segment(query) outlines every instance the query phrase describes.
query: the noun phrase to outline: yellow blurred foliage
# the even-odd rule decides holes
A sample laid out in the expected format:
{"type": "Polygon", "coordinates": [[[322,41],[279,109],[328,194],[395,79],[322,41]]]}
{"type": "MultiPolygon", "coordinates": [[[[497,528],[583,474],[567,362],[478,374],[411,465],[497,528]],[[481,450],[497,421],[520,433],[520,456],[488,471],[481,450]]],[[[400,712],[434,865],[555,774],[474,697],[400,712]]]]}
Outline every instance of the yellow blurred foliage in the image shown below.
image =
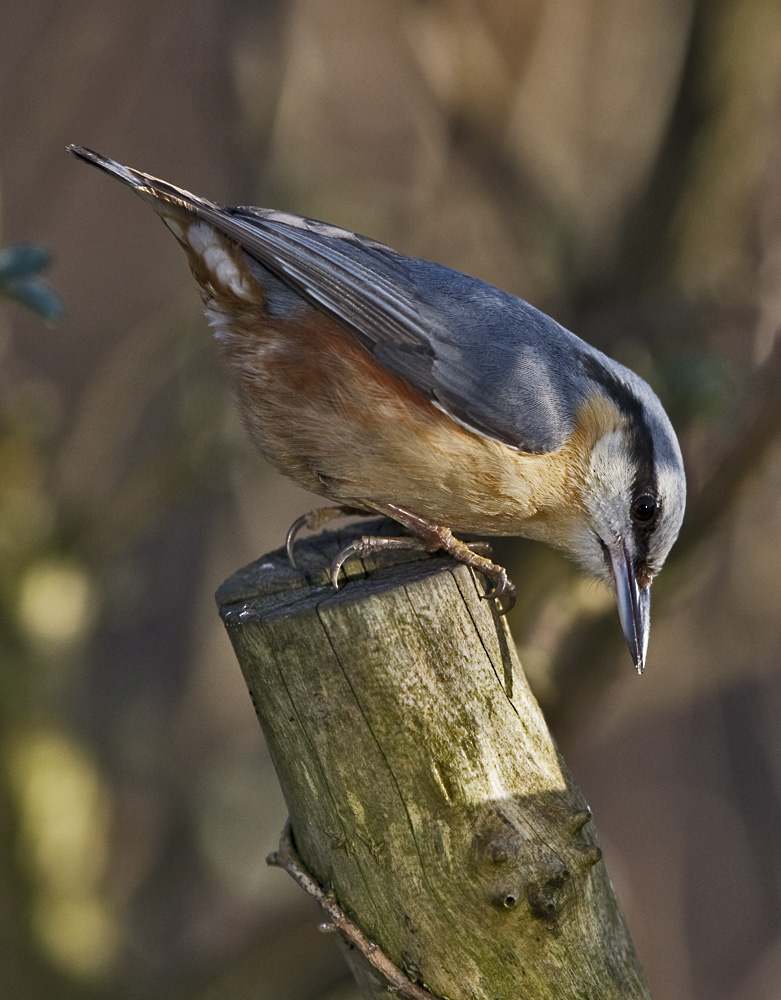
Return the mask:
{"type": "Polygon", "coordinates": [[[102,886],[107,867],[111,814],[108,788],[94,761],[82,747],[64,733],[52,728],[28,729],[9,741],[3,756],[19,815],[19,852],[33,884],[32,929],[43,951],[58,965],[81,978],[107,972],[116,957],[119,940],[118,925],[102,886]]]}
{"type": "Polygon", "coordinates": [[[97,594],[87,571],[75,563],[48,558],[32,564],[23,575],[19,592],[18,615],[22,629],[32,639],[48,645],[66,645],[85,636],[97,615],[97,594]]]}

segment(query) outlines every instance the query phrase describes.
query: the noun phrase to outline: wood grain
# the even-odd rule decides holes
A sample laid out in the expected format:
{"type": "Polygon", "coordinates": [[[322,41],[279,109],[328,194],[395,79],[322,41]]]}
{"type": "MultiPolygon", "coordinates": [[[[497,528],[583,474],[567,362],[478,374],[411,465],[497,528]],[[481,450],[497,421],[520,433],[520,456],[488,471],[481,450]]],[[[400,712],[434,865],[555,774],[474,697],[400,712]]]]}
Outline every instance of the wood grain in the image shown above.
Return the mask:
{"type": "MultiPolygon", "coordinates": [[[[410,979],[442,998],[646,998],[650,995],[609,882],[588,810],[556,749],[523,674],[505,623],[481,596],[483,582],[447,558],[402,553],[348,565],[354,577],[336,593],[326,584],[329,560],[367,526],[338,533],[326,533],[296,547],[300,571],[290,568],[281,550],[239,571],[218,590],[217,601],[262,724],[288,805],[296,850],[312,877],[410,979]]],[[[361,976],[366,997],[383,995],[374,973],[361,976]]]]}

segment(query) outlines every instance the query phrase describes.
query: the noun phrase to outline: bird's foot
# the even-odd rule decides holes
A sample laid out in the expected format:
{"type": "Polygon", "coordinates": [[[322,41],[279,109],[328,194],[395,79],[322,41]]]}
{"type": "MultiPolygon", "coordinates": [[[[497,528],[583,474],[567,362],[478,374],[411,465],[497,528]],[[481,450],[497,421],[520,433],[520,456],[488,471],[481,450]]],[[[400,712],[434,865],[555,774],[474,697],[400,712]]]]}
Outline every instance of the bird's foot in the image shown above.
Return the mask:
{"type": "Polygon", "coordinates": [[[493,562],[470,544],[455,537],[450,529],[442,526],[432,526],[432,530],[440,542],[438,548],[446,552],[458,561],[478,571],[492,582],[492,588],[481,596],[485,599],[496,599],[499,614],[504,615],[514,607],[516,599],[516,589],[508,578],[506,570],[501,566],[493,562]]]}
{"type": "MultiPolygon", "coordinates": [[[[362,558],[381,551],[398,550],[412,550],[434,552],[444,547],[438,539],[436,542],[416,536],[395,537],[391,536],[362,536],[340,551],[331,564],[330,573],[333,588],[338,589],[338,576],[345,562],[351,557],[362,558]]],[[[474,557],[484,563],[490,562],[483,557],[491,551],[489,544],[481,542],[460,542],[459,544],[469,550],[470,558],[474,557]]],[[[500,596],[506,592],[506,588],[497,592],[482,596],[500,596]]],[[[493,567],[504,575],[505,582],[509,583],[502,567],[493,567]]],[[[475,566],[485,572],[482,566],[475,566]]]]}
{"type": "Polygon", "coordinates": [[[376,552],[391,550],[402,550],[435,551],[437,547],[433,547],[423,539],[419,537],[362,536],[340,551],[333,561],[330,570],[331,582],[334,588],[339,589],[338,576],[346,560],[352,557],[362,558],[376,552]]]}
{"type": "Polygon", "coordinates": [[[373,513],[384,513],[414,533],[409,537],[363,536],[341,550],[331,564],[330,575],[333,588],[338,589],[338,575],[347,559],[352,557],[361,558],[378,552],[392,550],[445,551],[456,560],[477,570],[492,582],[492,588],[481,596],[487,599],[496,599],[500,614],[506,614],[515,604],[515,588],[509,580],[505,569],[490,560],[491,546],[483,541],[466,542],[455,537],[450,529],[391,504],[375,506],[373,511],[354,506],[344,505],[316,508],[302,515],[291,524],[286,537],[286,550],[291,566],[295,567],[294,542],[302,529],[316,531],[332,520],[353,516],[367,516],[373,513]]]}
{"type": "Polygon", "coordinates": [[[500,615],[504,615],[513,608],[516,598],[515,587],[508,578],[504,568],[492,562],[488,557],[492,552],[489,544],[482,542],[467,543],[455,537],[450,529],[392,504],[377,507],[416,535],[416,539],[399,539],[394,541],[402,542],[419,541],[417,546],[410,544],[390,546],[378,546],[373,552],[383,547],[418,548],[431,552],[442,549],[458,561],[476,570],[488,578],[493,584],[492,588],[481,596],[486,599],[496,599],[500,615]]]}
{"type": "Polygon", "coordinates": [[[312,531],[316,531],[332,520],[355,516],[369,516],[372,512],[359,508],[346,505],[339,505],[313,509],[297,518],[291,525],[287,533],[285,545],[288,558],[291,566],[296,569],[294,553],[294,543],[299,533],[305,528],[312,531]]]}

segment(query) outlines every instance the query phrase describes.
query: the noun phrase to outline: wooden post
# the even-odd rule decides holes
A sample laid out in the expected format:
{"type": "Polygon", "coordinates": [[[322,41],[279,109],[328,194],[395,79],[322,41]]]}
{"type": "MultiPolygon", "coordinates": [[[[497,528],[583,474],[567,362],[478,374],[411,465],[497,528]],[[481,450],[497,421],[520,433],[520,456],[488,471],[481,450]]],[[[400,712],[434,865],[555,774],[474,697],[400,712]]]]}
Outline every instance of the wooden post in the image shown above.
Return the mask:
{"type": "Polygon", "coordinates": [[[483,581],[445,557],[398,553],[345,564],[351,578],[337,593],[328,584],[327,568],[334,555],[367,527],[356,530],[324,534],[295,547],[300,570],[291,569],[282,549],[237,572],[217,592],[218,603],[264,731],[289,809],[291,831],[271,861],[287,868],[307,890],[320,897],[330,920],[350,943],[351,960],[366,997],[387,996],[386,987],[405,996],[479,1000],[514,997],[606,1000],[651,997],[610,885],[587,808],[554,745],[520,667],[509,632],[490,601],[481,600],[483,581]]]}

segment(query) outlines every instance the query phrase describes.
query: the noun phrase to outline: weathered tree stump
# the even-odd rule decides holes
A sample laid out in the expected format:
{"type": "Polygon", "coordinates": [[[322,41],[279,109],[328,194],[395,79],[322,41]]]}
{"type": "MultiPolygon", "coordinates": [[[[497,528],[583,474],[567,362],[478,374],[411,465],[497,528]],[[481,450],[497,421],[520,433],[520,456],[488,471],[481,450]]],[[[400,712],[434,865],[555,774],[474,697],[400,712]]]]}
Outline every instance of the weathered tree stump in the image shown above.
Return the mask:
{"type": "Polygon", "coordinates": [[[367,527],[325,534],[295,547],[300,570],[291,569],[282,549],[237,572],[217,592],[221,613],[250,690],[286,799],[298,863],[287,841],[277,862],[312,879],[332,898],[332,916],[344,910],[343,935],[359,929],[377,948],[364,944],[351,949],[355,969],[367,997],[385,996],[388,981],[376,968],[378,955],[399,967],[399,976],[437,996],[451,1000],[511,998],[646,998],[650,995],[607,876],[588,810],[553,743],[520,667],[509,632],[491,602],[480,599],[484,582],[447,558],[401,553],[345,564],[351,579],[336,592],[328,585],[328,566],[335,553],[367,527]]]}

